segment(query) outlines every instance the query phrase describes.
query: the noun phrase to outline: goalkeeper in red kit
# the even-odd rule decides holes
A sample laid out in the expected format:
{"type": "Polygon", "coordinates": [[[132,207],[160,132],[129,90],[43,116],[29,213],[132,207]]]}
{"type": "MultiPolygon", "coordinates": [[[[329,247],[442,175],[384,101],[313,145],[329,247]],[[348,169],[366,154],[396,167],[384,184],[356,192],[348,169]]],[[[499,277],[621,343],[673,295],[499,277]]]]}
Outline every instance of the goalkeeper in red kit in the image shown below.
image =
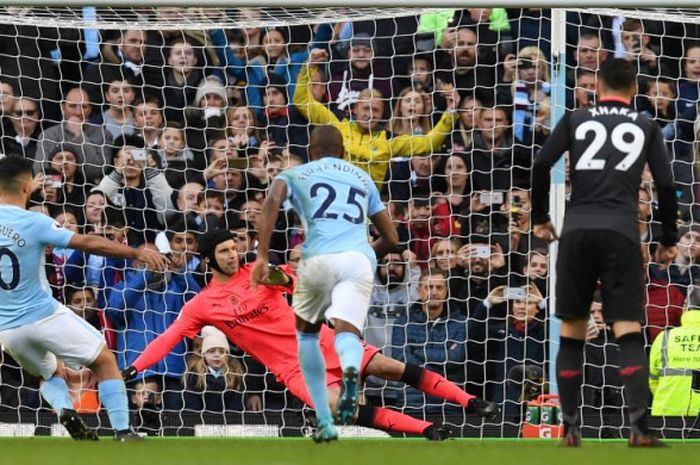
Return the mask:
{"type": "MultiPolygon", "coordinates": [[[[225,333],[231,342],[264,365],[296,396],[309,405],[313,406],[298,362],[294,312],[283,295],[293,289],[294,279],[277,269],[270,273],[270,284],[253,287],[250,277],[252,266],[240,265],[235,235],[229,231],[219,230],[207,234],[200,243],[200,256],[207,260],[214,277],[211,283],[184,306],[179,317],[165,332],[152,342],[123,374],[127,381],[166,356],[183,337],[194,338],[205,325],[212,325],[225,333]]],[[[361,369],[361,377],[372,375],[389,380],[401,381],[426,393],[463,406],[466,410],[484,417],[493,417],[499,413],[499,406],[468,394],[439,374],[386,357],[375,347],[365,345],[361,369]]],[[[395,411],[379,407],[359,406],[355,424],[387,431],[420,434],[432,440],[444,440],[451,432],[444,426],[417,419],[395,411]]],[[[342,375],[340,362],[335,352],[333,330],[324,326],[321,331],[320,342],[326,365],[326,379],[329,392],[329,401],[332,409],[338,398],[342,375]]]]}

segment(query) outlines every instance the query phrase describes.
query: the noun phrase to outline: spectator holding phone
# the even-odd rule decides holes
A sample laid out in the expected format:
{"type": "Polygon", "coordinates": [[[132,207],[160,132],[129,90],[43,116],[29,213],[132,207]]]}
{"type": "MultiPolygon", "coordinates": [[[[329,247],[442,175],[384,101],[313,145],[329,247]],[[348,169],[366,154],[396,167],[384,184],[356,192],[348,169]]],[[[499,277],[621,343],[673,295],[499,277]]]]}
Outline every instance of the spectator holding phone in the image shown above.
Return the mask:
{"type": "Polygon", "coordinates": [[[534,46],[521,49],[517,56],[517,60],[507,59],[504,66],[510,71],[512,84],[508,92],[503,92],[503,101],[512,102],[513,106],[513,131],[515,140],[521,143],[528,144],[536,143],[541,145],[543,137],[542,131],[536,131],[535,123],[539,112],[539,103],[549,97],[551,88],[550,81],[549,66],[543,53],[540,49],[534,46]]]}
{"type": "MultiPolygon", "coordinates": [[[[178,189],[185,183],[200,179],[201,175],[196,171],[204,167],[205,162],[203,154],[196,154],[187,146],[184,127],[178,122],[168,122],[160,134],[157,151],[147,151],[147,166],[164,170],[165,177],[169,185],[174,189],[178,189]]],[[[141,151],[137,151],[138,156],[143,156],[141,151]]]]}
{"type": "Polygon", "coordinates": [[[508,255],[509,262],[512,270],[520,270],[526,265],[529,252],[537,248],[546,248],[547,244],[532,234],[531,217],[531,202],[529,189],[515,187],[505,194],[504,202],[499,209],[508,218],[507,228],[499,227],[495,229],[494,234],[501,244],[508,255]]]}
{"type": "Polygon", "coordinates": [[[457,267],[452,270],[452,279],[456,279],[457,283],[450,289],[454,291],[451,297],[461,302],[466,301],[466,311],[469,316],[473,315],[492,288],[502,285],[507,275],[506,259],[499,244],[489,244],[487,237],[471,236],[471,242],[462,246],[458,252],[457,267]]]}
{"type": "Polygon", "coordinates": [[[469,335],[473,342],[485,343],[487,365],[486,372],[486,390],[488,399],[504,405],[504,412],[507,417],[519,417],[521,413],[520,393],[506,385],[507,374],[513,366],[525,364],[540,366],[544,371],[546,360],[546,303],[538,289],[533,283],[522,287],[500,286],[492,290],[484,301],[474,317],[469,327],[469,335]],[[507,312],[503,314],[502,304],[506,304],[507,312]]]}
{"type": "Polygon", "coordinates": [[[440,238],[434,243],[431,249],[431,258],[430,267],[438,269],[447,275],[448,282],[448,296],[455,301],[465,315],[467,315],[466,306],[467,288],[466,284],[465,271],[460,265],[460,250],[463,244],[456,238],[452,237],[450,238],[440,238]]]}
{"type": "Polygon", "coordinates": [[[651,42],[651,37],[645,33],[645,25],[640,19],[630,18],[624,21],[620,34],[620,41],[624,50],[617,56],[628,61],[637,61],[639,68],[639,76],[642,78],[650,78],[656,76],[658,72],[658,52],[653,50],[651,42]]]}
{"type": "Polygon", "coordinates": [[[59,203],[74,208],[78,208],[85,204],[86,197],[92,186],[85,181],[80,165],[83,161],[81,147],[70,145],[57,147],[48,157],[51,171],[56,174],[47,176],[51,181],[52,187],[58,189],[59,199],[59,203]]]}
{"type": "Polygon", "coordinates": [[[528,283],[536,284],[543,296],[547,297],[547,279],[549,270],[548,249],[544,248],[536,248],[528,253],[527,264],[522,268],[522,273],[528,283]]]}
{"type": "Polygon", "coordinates": [[[164,213],[169,209],[173,209],[171,197],[173,190],[168,183],[163,173],[156,169],[146,166],[146,161],[141,159],[144,153],[143,142],[139,139],[131,137],[126,137],[115,151],[112,164],[116,167],[110,174],[102,179],[97,189],[105,194],[111,203],[124,209],[127,219],[127,224],[131,232],[129,236],[131,245],[138,245],[146,241],[153,241],[164,220],[164,213]]]}
{"type": "Polygon", "coordinates": [[[576,74],[576,78],[574,86],[574,99],[575,108],[586,108],[595,105],[595,96],[597,81],[595,72],[585,69],[579,69],[576,74]]]}

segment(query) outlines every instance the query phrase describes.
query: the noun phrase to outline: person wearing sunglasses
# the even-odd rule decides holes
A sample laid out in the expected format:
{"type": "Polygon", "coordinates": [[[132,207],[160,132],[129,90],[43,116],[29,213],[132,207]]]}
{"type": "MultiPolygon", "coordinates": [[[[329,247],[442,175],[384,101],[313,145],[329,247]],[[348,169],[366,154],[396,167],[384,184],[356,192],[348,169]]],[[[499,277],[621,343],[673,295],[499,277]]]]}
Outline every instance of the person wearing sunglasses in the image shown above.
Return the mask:
{"type": "Polygon", "coordinates": [[[9,113],[9,124],[5,131],[1,140],[2,152],[7,155],[15,155],[32,159],[35,157],[38,136],[41,131],[39,108],[38,104],[34,99],[23,97],[15,100],[9,113]]]}

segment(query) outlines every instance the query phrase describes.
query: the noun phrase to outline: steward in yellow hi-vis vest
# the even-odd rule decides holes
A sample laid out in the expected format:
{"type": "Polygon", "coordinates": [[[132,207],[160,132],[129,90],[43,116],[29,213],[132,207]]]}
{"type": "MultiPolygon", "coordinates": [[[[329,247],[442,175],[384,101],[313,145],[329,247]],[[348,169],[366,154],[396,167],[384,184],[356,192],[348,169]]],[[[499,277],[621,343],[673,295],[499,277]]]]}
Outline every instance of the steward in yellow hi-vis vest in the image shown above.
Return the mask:
{"type": "Polygon", "coordinates": [[[446,137],[451,133],[455,119],[455,109],[459,102],[458,94],[454,91],[452,99],[448,101],[448,109],[431,131],[424,135],[403,135],[387,139],[387,132],[379,128],[384,106],[381,93],[373,89],[366,89],[359,93],[352,109],[353,116],[352,121],[346,118],[341,121],[327,108],[313,97],[311,77],[318,71],[313,61],[318,53],[315,49],[311,55],[312,64],[303,66],[299,74],[293,99],[294,104],[298,110],[311,124],[318,125],[329,124],[339,129],[343,137],[346,160],[368,172],[380,191],[389,165],[390,159],[394,157],[409,157],[413,155],[429,154],[441,147],[446,137]]]}
{"type": "Polygon", "coordinates": [[[652,416],[697,416],[700,412],[700,386],[694,386],[698,390],[693,390],[693,371],[697,371],[695,377],[700,377],[700,308],[691,308],[682,315],[680,327],[669,329],[658,335],[653,344],[650,355],[650,388],[654,396],[652,407],[652,416]]]}

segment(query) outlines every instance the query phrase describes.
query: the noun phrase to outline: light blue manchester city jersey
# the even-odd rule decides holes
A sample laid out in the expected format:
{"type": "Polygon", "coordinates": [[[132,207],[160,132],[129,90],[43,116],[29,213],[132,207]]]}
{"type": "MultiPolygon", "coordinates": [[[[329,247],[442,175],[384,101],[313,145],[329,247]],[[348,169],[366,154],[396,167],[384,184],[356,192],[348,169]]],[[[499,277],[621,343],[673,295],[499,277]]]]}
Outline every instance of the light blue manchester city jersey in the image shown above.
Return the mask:
{"type": "Polygon", "coordinates": [[[59,303],[53,298],[45,273],[44,249],[48,246],[67,247],[74,233],[63,228],[47,215],[28,211],[12,205],[0,205],[0,330],[8,329],[28,324],[50,316],[57,310],[59,303]]]}
{"type": "Polygon", "coordinates": [[[376,256],[368,241],[368,233],[366,219],[385,209],[377,189],[369,175],[363,170],[341,159],[326,157],[282,172],[277,177],[287,184],[287,198],[299,215],[303,224],[306,236],[302,249],[302,258],[309,258],[319,255],[352,251],[363,252],[376,267],[376,256]]]}

